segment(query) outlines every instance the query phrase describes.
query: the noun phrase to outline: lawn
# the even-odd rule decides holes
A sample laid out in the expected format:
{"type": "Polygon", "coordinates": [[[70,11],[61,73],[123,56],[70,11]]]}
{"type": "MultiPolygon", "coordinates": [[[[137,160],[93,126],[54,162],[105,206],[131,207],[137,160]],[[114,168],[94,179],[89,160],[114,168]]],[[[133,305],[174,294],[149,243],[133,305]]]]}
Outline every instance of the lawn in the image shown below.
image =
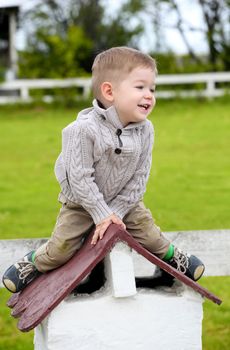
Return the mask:
{"type": "MultiPolygon", "coordinates": [[[[229,158],[230,140],[229,136],[230,122],[230,102],[226,97],[212,101],[198,100],[187,100],[159,101],[151,117],[155,127],[155,142],[152,169],[145,199],[147,205],[163,231],[230,228],[229,206],[230,190],[230,165],[229,158]]],[[[61,106],[50,106],[0,106],[0,190],[1,194],[0,209],[0,239],[38,237],[48,237],[52,230],[59,206],[57,199],[59,188],[54,176],[53,167],[61,146],[61,129],[76,117],[78,108],[65,108],[61,106]]],[[[225,301],[220,307],[206,301],[204,307],[203,350],[226,350],[230,348],[230,314],[228,310],[230,306],[229,277],[207,277],[202,279],[201,284],[209,288],[225,301]]],[[[15,327],[16,321],[11,318],[4,304],[9,295],[6,291],[0,290],[1,299],[0,320],[0,350],[33,350],[32,333],[22,334],[15,327]]]]}

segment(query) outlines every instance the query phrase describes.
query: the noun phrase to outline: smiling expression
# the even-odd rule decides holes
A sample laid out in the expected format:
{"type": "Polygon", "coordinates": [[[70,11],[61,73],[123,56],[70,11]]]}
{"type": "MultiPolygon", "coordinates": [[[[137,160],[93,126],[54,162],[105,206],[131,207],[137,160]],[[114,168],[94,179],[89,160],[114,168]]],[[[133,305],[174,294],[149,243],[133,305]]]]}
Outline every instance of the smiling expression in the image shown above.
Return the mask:
{"type": "Polygon", "coordinates": [[[125,126],[132,122],[140,122],[146,119],[153,109],[155,105],[155,98],[154,94],[155,90],[155,72],[149,68],[143,67],[137,67],[131,71],[125,79],[118,83],[113,85],[113,99],[112,103],[115,107],[122,123],[125,126]]]}

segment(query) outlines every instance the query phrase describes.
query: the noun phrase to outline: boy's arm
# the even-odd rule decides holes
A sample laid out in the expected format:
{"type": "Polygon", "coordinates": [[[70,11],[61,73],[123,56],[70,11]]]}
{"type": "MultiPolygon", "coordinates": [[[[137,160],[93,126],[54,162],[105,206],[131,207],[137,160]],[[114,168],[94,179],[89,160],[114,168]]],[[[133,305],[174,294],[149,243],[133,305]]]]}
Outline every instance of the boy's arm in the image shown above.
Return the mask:
{"type": "Polygon", "coordinates": [[[84,123],[83,125],[79,123],[77,127],[74,127],[71,142],[68,140],[66,148],[64,152],[65,156],[64,157],[65,166],[67,171],[68,181],[74,200],[86,209],[92,217],[94,222],[96,225],[108,217],[113,214],[113,212],[106,203],[103,196],[95,182],[93,163],[94,163],[93,153],[94,149],[93,132],[84,123]]]}
{"type": "Polygon", "coordinates": [[[152,124],[149,121],[149,126],[143,136],[143,146],[141,155],[135,173],[126,185],[120,192],[109,204],[110,209],[119,217],[122,219],[137,202],[142,199],[145,192],[148,179],[151,167],[152,155],[152,150],[154,138],[154,132],[152,124]]]}

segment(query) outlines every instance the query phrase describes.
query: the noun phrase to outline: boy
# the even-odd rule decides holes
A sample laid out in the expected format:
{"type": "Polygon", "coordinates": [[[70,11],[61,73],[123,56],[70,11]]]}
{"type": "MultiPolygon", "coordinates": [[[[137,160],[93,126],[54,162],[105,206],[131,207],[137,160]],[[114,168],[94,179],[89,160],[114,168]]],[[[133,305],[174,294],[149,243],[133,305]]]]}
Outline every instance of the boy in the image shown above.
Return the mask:
{"type": "Polygon", "coordinates": [[[154,134],[152,124],[147,118],[155,106],[155,80],[157,71],[155,61],[151,57],[131,48],[123,47],[115,47],[103,52],[96,57],[92,69],[92,84],[94,97],[93,106],[80,112],[77,119],[63,130],[62,151],[55,164],[55,173],[61,188],[59,199],[62,205],[54,231],[49,241],[36,250],[29,253],[23,258],[8,269],[3,276],[3,282],[6,288],[13,292],[19,292],[39,274],[58,267],[70,259],[75,252],[79,250],[86,235],[95,227],[95,232],[91,242],[94,246],[100,238],[102,239],[109,225],[113,223],[120,225],[124,228],[143,246],[194,280],[198,280],[204,272],[204,264],[193,255],[189,256],[173,246],[164,236],[154,222],[149,210],[145,208],[142,200],[145,190],[151,166],[151,157],[154,134]]]}

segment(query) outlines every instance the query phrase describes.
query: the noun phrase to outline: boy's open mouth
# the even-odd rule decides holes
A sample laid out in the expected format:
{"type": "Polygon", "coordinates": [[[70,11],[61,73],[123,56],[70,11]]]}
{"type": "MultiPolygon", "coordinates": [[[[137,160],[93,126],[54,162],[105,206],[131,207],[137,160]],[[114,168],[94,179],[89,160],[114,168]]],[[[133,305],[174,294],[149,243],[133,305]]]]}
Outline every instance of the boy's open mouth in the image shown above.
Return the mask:
{"type": "Polygon", "coordinates": [[[150,107],[150,104],[139,104],[138,107],[140,107],[147,111],[150,107]]]}

